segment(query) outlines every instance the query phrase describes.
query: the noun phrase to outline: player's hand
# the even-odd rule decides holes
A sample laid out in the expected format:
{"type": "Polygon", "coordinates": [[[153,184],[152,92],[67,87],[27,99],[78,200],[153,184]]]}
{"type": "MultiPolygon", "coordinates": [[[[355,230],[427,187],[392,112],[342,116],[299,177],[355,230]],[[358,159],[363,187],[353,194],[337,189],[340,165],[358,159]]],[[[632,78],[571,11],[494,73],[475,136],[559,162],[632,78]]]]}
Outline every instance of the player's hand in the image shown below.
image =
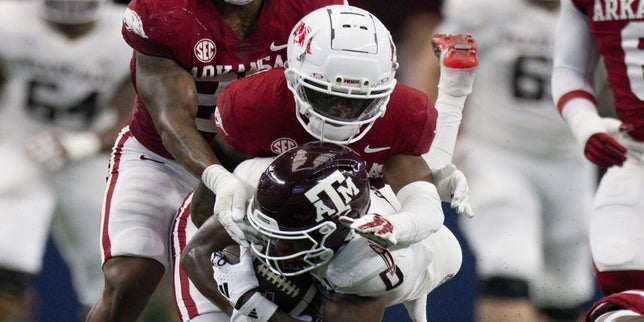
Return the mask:
{"type": "Polygon", "coordinates": [[[24,148],[28,157],[35,162],[48,171],[53,172],[59,171],[70,163],[82,160],[97,153],[100,149],[101,145],[100,140],[95,134],[90,132],[68,133],[60,134],[43,132],[32,136],[26,139],[24,143],[24,148]]]}
{"type": "Polygon", "coordinates": [[[605,168],[612,166],[622,166],[626,159],[627,149],[619,141],[622,132],[627,132],[632,129],[632,126],[623,123],[619,120],[612,118],[602,118],[601,123],[607,132],[598,132],[591,135],[586,142],[584,149],[584,154],[587,159],[599,166],[605,168]]]}
{"type": "Polygon", "coordinates": [[[249,244],[245,237],[244,232],[239,225],[244,217],[246,204],[249,198],[247,191],[242,181],[236,176],[228,171],[222,166],[217,164],[213,164],[205,169],[202,175],[202,180],[207,187],[213,191],[216,196],[213,213],[224,227],[233,240],[246,248],[249,244]]]}
{"type": "Polygon", "coordinates": [[[339,219],[342,224],[354,230],[355,232],[385,248],[392,246],[397,244],[396,230],[392,223],[384,217],[378,214],[367,214],[359,218],[355,219],[345,216],[341,216],[339,219]]]}
{"type": "Polygon", "coordinates": [[[222,252],[214,252],[211,256],[211,260],[213,271],[213,276],[217,284],[219,292],[226,297],[231,305],[236,309],[239,300],[245,293],[259,287],[259,285],[252,263],[253,258],[246,247],[240,247],[239,263],[235,264],[228,262],[222,252]]]}
{"type": "Polygon", "coordinates": [[[449,202],[451,206],[459,215],[463,215],[469,218],[475,217],[469,201],[469,186],[464,174],[452,164],[449,164],[444,167],[431,172],[433,176],[437,190],[442,201],[449,202]]]}
{"type": "Polygon", "coordinates": [[[622,166],[626,159],[627,149],[617,141],[617,140],[607,133],[601,132],[592,135],[588,140],[585,146],[584,153],[587,159],[601,167],[606,168],[613,166],[622,166]]]}
{"type": "Polygon", "coordinates": [[[473,83],[475,74],[475,70],[479,63],[477,53],[477,44],[471,35],[453,34],[455,35],[443,34],[435,34],[432,40],[432,45],[434,52],[439,59],[440,63],[440,72],[441,74],[438,87],[450,95],[460,97],[468,95],[472,90],[473,83]]]}

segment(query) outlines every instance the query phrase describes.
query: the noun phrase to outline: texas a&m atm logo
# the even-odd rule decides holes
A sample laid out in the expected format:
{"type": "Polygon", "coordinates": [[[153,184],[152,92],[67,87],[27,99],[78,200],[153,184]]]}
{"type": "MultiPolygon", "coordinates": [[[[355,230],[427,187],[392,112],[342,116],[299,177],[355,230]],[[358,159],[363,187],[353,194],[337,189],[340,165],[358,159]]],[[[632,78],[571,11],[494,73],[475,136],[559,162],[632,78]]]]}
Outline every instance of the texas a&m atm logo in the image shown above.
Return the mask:
{"type": "Polygon", "coordinates": [[[350,203],[359,195],[360,191],[350,177],[345,177],[338,169],[336,171],[305,193],[305,195],[309,200],[315,206],[317,215],[316,222],[320,222],[329,217],[335,214],[341,213],[351,208],[350,203]]]}

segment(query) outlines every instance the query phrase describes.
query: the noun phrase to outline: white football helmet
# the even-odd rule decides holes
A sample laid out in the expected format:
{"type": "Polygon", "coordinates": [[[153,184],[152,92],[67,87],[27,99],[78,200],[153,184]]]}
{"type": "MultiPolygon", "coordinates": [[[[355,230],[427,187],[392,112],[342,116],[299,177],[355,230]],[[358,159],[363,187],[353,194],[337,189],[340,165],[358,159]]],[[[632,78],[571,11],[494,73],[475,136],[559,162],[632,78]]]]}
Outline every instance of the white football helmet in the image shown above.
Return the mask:
{"type": "Polygon", "coordinates": [[[388,30],[377,18],[365,10],[347,5],[331,5],[313,11],[300,20],[293,29],[289,37],[287,51],[286,76],[289,88],[294,94],[297,118],[307,131],[319,140],[342,144],[347,144],[360,140],[367,132],[376,120],[384,115],[389,98],[396,84],[395,73],[398,66],[395,46],[388,30]]]}
{"type": "Polygon", "coordinates": [[[64,24],[78,24],[90,22],[96,20],[100,13],[101,6],[105,4],[108,0],[42,0],[42,14],[45,19],[52,22],[64,24]]]}

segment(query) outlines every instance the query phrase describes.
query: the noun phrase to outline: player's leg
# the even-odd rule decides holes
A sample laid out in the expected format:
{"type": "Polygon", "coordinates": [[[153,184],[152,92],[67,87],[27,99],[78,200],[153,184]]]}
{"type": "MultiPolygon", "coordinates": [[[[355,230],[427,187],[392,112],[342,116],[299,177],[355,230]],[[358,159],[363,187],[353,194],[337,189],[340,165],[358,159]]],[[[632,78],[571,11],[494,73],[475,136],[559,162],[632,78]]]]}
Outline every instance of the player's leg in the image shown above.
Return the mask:
{"type": "Polygon", "coordinates": [[[53,192],[39,177],[36,169],[22,154],[20,148],[2,143],[0,147],[0,222],[0,288],[0,321],[7,321],[13,318],[22,318],[27,319],[33,313],[29,306],[30,298],[34,295],[30,293],[30,281],[33,276],[39,273],[42,267],[44,254],[55,202],[53,192]]]}
{"type": "Polygon", "coordinates": [[[595,211],[591,220],[590,231],[590,242],[593,261],[596,271],[596,278],[605,296],[630,290],[644,290],[644,236],[641,231],[644,225],[644,164],[630,156],[623,166],[610,168],[603,177],[597,192],[595,203],[595,211]]]}
{"type": "Polygon", "coordinates": [[[540,163],[534,173],[547,173],[551,176],[540,175],[533,178],[540,188],[543,201],[544,238],[543,253],[545,263],[542,271],[539,275],[532,293],[534,302],[540,310],[540,321],[580,321],[587,305],[591,302],[595,288],[592,273],[588,239],[588,229],[596,183],[593,166],[580,155],[578,159],[559,160],[540,163]]]}
{"type": "Polygon", "coordinates": [[[531,301],[530,294],[531,283],[542,267],[541,250],[541,225],[539,197],[523,174],[522,166],[515,164],[516,158],[497,150],[491,151],[480,151],[471,152],[465,173],[470,183],[470,199],[476,215],[473,219],[459,218],[459,224],[475,257],[480,288],[476,304],[476,314],[479,321],[537,321],[537,312],[531,301]]]}
{"type": "Polygon", "coordinates": [[[61,256],[69,267],[72,283],[78,299],[83,309],[82,316],[86,316],[89,309],[100,297],[103,287],[103,276],[101,268],[101,253],[97,243],[100,232],[100,216],[105,184],[106,171],[109,158],[109,154],[100,154],[94,157],[72,165],[52,177],[52,181],[59,199],[58,210],[52,226],[52,237],[61,256]]]}
{"type": "Polygon", "coordinates": [[[120,135],[110,163],[110,169],[101,219],[101,247],[103,251],[103,272],[105,286],[101,297],[91,310],[88,316],[87,321],[135,321],[144,309],[162,277],[169,262],[168,246],[169,230],[172,219],[185,195],[197,185],[198,180],[175,162],[163,158],[147,150],[128,134],[127,130],[120,135]]]}

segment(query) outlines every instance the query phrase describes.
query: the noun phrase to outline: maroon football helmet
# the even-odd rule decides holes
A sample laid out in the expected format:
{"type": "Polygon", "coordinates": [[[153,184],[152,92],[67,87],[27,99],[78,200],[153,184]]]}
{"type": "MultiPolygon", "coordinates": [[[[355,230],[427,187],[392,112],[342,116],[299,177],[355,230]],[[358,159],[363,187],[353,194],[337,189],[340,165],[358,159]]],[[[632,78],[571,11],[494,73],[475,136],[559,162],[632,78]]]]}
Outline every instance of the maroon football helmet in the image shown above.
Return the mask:
{"type": "Polygon", "coordinates": [[[252,244],[251,248],[257,257],[267,264],[270,269],[279,274],[290,276],[302,274],[327,263],[338,249],[347,242],[350,229],[340,224],[339,217],[344,215],[355,219],[366,213],[370,204],[368,175],[365,166],[359,155],[348,147],[326,142],[311,142],[288,151],[278,156],[261,176],[256,193],[248,210],[248,222],[258,231],[260,242],[252,244]]]}

